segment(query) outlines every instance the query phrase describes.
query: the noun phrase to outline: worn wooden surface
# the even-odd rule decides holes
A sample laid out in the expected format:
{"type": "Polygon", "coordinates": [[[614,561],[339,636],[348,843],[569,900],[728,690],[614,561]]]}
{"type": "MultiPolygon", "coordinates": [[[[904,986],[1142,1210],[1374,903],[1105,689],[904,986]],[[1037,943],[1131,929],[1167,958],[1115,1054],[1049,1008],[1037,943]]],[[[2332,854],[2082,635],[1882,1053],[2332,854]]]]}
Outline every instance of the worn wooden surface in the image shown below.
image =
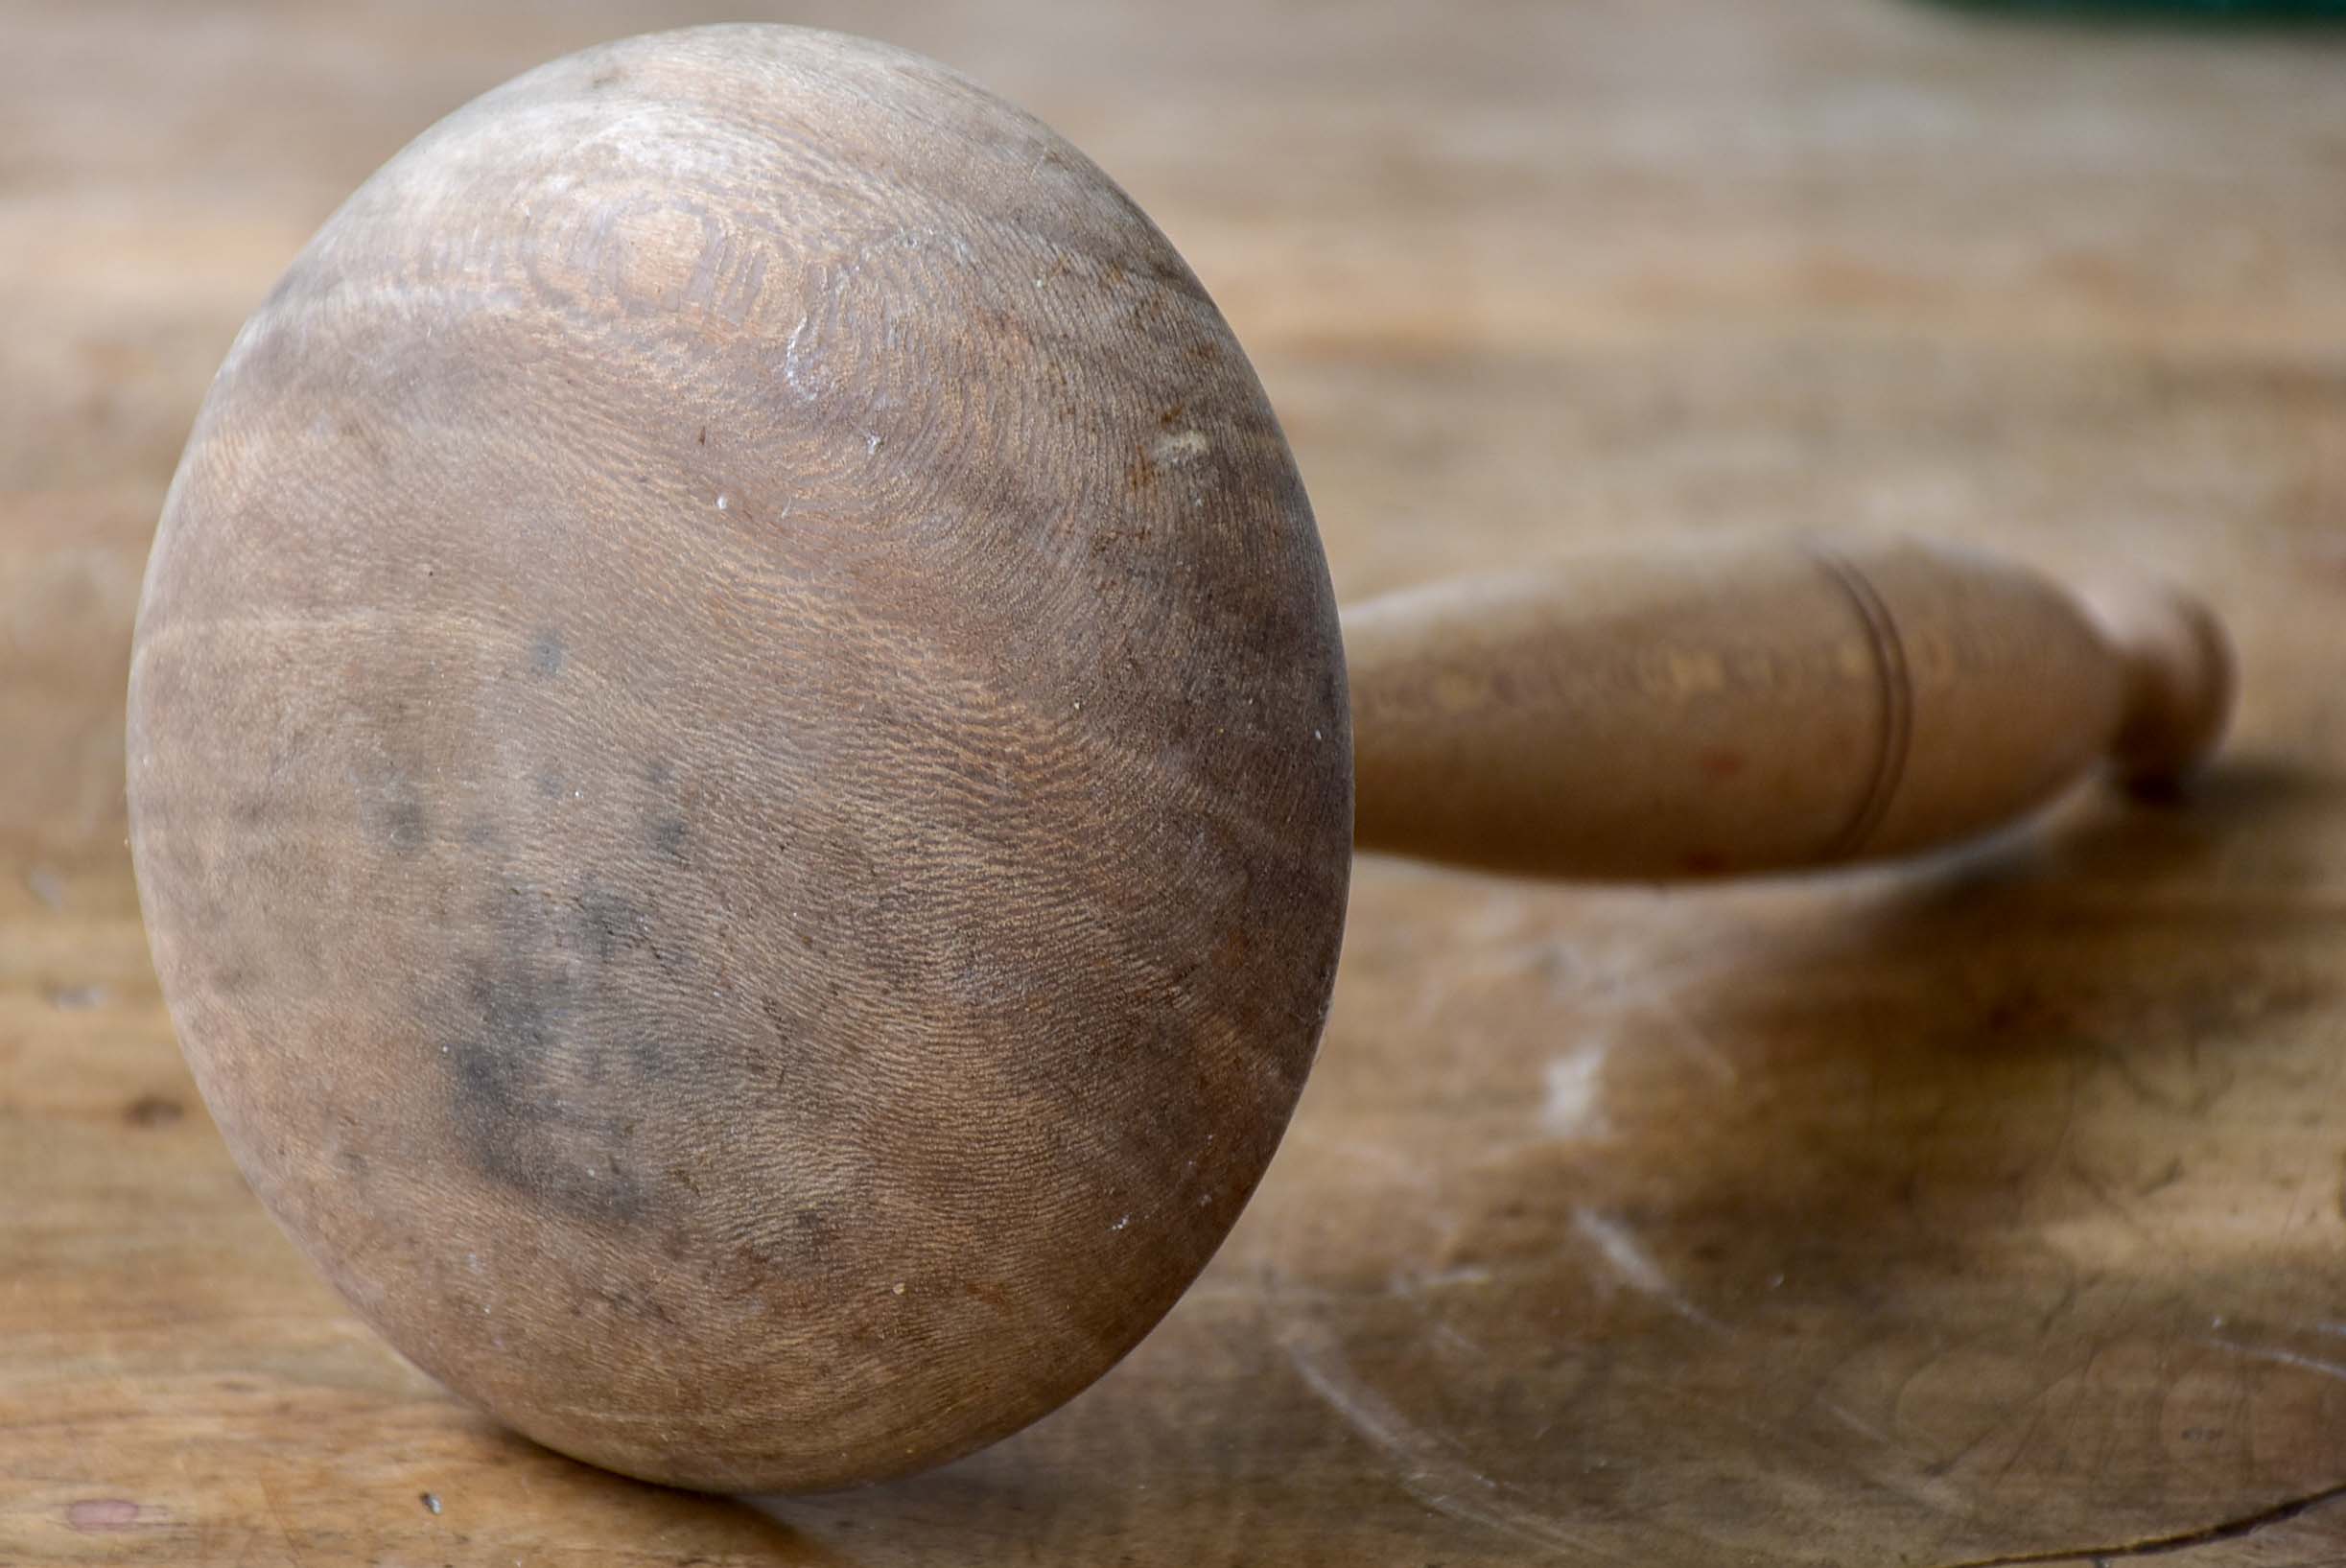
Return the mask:
{"type": "Polygon", "coordinates": [[[2231,759],[2180,807],[2081,798],[2030,834],[1923,870],[1702,895],[1574,892],[1365,862],[1322,1065],[1255,1204],[1198,1287],[1129,1361],[1058,1416],[950,1470],[879,1490],[761,1508],[628,1485],[533,1449],[461,1410],[354,1322],[258,1211],[193,1096],[155,997],[122,853],[120,690],[144,545],[193,408],[236,325],[339,198],[426,121],[519,68],[591,39],[686,18],[662,6],[141,7],[59,0],[0,14],[0,1562],[927,1561],[1902,1564],[2076,1559],[2166,1547],[2190,1565],[2346,1562],[2346,47],[2304,36],[2066,31],[1875,1],[1589,4],[794,8],[947,58],[1049,118],[1123,180],[1191,258],[1255,355],[1297,448],[1345,595],[1658,531],[1897,527],[1971,538],[2068,572],[2116,554],[2201,582],[2239,630],[2247,685],[2231,759]]]}
{"type": "Polygon", "coordinates": [[[741,25],[666,31],[576,52],[453,115],[353,195],[273,293],[212,385],[157,530],[131,653],[127,748],[131,852],[157,976],[199,1090],[255,1195],[392,1347],[524,1435],[628,1476],[713,1491],[829,1492],[928,1469],[1021,1429],[1091,1385],[1152,1329],[1215,1254],[1268,1166],[1308,1075],[1338,963],[1351,857],[1351,761],[1336,606],[1306,497],[1266,396],[1228,328],[1161,235],[1063,138],[918,54],[817,29],[741,25]]]}

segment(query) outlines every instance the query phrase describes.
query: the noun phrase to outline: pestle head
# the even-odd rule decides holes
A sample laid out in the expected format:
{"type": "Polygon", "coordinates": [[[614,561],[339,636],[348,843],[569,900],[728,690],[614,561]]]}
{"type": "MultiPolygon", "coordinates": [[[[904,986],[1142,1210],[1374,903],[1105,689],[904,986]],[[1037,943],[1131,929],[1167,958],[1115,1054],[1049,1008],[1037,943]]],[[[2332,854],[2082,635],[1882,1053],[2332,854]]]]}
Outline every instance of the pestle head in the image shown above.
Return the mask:
{"type": "Polygon", "coordinates": [[[133,850],[159,977],[200,1088],[259,1197],[362,1315],[415,1364],[526,1434],[575,1457],[661,1483],[741,1490],[824,1489],[922,1468],[1010,1433],[1077,1393],[1144,1335],[1214,1252],[1270,1159],[1313,1057],[1334,972],[1349,873],[1352,769],[1335,607],[1306,498],[1264,394],[1222,317],[1167,242],[1104,174],[1043,126],[934,63],[874,42],[783,27],[736,25],[627,39],[536,69],[457,111],[390,161],[327,222],[238,338],[195,426],[156,538],[136,634],[128,754],[133,850]]]}

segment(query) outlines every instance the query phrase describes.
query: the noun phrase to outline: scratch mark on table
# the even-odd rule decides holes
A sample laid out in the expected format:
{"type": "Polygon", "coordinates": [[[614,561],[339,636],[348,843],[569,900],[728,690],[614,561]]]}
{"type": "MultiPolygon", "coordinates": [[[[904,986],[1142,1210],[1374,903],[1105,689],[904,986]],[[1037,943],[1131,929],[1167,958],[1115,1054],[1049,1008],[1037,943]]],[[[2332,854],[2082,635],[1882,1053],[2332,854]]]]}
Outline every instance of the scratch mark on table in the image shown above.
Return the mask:
{"type": "Polygon", "coordinates": [[[2312,1371],[2331,1378],[2346,1379],[2346,1365],[2321,1360],[2276,1347],[2249,1346],[2216,1338],[2205,1338],[2200,1344],[2245,1358],[2279,1364],[2312,1371]]]}
{"type": "Polygon", "coordinates": [[[2203,1527],[2116,1545],[2063,1548],[1967,1559],[1938,1566],[1942,1568],[2025,1568],[2029,1565],[2085,1562],[2099,1564],[2118,1559],[2170,1555],[2241,1539],[2274,1525],[2285,1523],[2346,1496],[2346,1484],[2281,1502],[2255,1512],[2203,1527]]]}
{"type": "Polygon", "coordinates": [[[1818,1408],[1842,1424],[1872,1442],[1887,1446],[1892,1441],[1881,1427],[1860,1416],[1839,1401],[1827,1398],[1818,1401],[1818,1408]]]}
{"type": "Polygon", "coordinates": [[[1552,1517],[1508,1497],[1506,1487],[1474,1467],[1453,1440],[1413,1422],[1358,1374],[1330,1332],[1306,1326],[1282,1336],[1281,1346],[1303,1383],[1351,1428],[1396,1464],[1398,1481],[1413,1497],[1449,1517],[1480,1525],[1518,1540],[1558,1552],[1584,1548],[1584,1540],[1552,1517]]]}
{"type": "Polygon", "coordinates": [[[1491,1268],[1479,1265],[1459,1265],[1426,1274],[1396,1273],[1388,1280],[1388,1294],[1398,1299],[1417,1301],[1429,1293],[1461,1287],[1477,1287],[1490,1283],[1499,1276],[1491,1268]]]}
{"type": "Polygon", "coordinates": [[[1689,1300],[1639,1244],[1633,1234],[1619,1222],[1596,1210],[1584,1207],[1573,1210],[1573,1229],[1593,1246],[1616,1275],[1635,1291],[1656,1299],[1682,1318],[1708,1328],[1721,1329],[1725,1326],[1689,1300]]]}
{"type": "Polygon", "coordinates": [[[297,1543],[265,1477],[255,1475],[255,1479],[259,1488],[267,1510],[284,1540],[288,1558],[298,1568],[302,1568],[303,1560],[297,1543]]]}

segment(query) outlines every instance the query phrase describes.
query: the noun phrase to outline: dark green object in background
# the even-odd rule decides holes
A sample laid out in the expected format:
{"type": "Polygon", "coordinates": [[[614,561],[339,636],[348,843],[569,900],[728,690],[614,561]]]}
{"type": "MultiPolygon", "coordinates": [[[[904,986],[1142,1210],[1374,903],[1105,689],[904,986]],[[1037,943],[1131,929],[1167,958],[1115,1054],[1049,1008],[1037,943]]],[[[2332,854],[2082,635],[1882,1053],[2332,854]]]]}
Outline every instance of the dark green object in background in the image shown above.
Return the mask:
{"type": "Polygon", "coordinates": [[[2346,0],[1952,0],[1961,8],[1981,12],[2088,18],[2168,20],[2190,22],[2346,22],[2346,0]]]}

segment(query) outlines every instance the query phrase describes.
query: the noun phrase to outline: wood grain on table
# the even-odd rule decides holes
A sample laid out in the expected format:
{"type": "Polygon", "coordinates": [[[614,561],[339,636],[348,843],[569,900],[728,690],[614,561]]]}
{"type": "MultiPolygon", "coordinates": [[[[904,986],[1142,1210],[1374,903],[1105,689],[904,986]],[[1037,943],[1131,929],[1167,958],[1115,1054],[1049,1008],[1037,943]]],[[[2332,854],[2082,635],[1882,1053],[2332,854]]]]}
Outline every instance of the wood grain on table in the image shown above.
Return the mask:
{"type": "Polygon", "coordinates": [[[1364,861],[1322,1065],[1255,1205],[1197,1288],[1134,1356],[1077,1402],[1012,1441],[930,1476],[856,1494],[753,1505],[638,1486],[539,1451],[463,1410],[357,1324],[251,1201],[193,1093],[153,989],[122,840],[121,687],[145,546],[193,410],[238,324],[340,196],[427,122],[515,71],[588,41],[710,14],[660,5],[176,5],[14,0],[0,12],[0,1562],[457,1562],[1978,1564],[2161,1556],[2191,1565],[2346,1563],[2346,39],[2013,23],[1893,0],[1049,5],[728,8],[867,32],[944,58],[1045,116],[1120,178],[1191,259],[1255,357],[1309,480],[1343,595],[1659,535],[1879,527],[1972,539],[2070,573],[2119,558],[2199,584],[2237,628],[2247,685],[2229,759],[2180,803],[2088,795],[1989,849],[1907,870],[1700,894],[1572,890],[1364,861]]]}

